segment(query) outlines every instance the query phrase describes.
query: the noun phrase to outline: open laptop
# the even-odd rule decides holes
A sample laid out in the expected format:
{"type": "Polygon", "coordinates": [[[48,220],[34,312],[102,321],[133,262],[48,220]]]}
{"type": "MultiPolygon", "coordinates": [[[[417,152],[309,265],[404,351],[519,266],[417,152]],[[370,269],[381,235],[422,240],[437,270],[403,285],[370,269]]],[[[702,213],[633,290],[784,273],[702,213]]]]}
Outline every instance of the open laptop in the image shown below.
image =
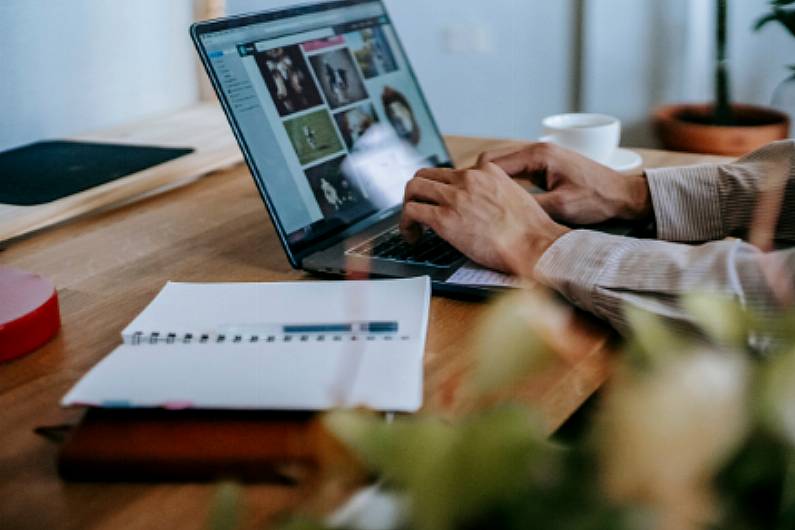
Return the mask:
{"type": "Polygon", "coordinates": [[[347,0],[314,4],[199,23],[192,26],[191,33],[203,63],[211,79],[292,266],[319,274],[394,277],[431,276],[435,292],[482,294],[511,284],[512,279],[476,269],[456,250],[429,230],[415,246],[402,241],[398,228],[405,185],[422,167],[451,167],[451,159],[382,0],[347,0]]]}

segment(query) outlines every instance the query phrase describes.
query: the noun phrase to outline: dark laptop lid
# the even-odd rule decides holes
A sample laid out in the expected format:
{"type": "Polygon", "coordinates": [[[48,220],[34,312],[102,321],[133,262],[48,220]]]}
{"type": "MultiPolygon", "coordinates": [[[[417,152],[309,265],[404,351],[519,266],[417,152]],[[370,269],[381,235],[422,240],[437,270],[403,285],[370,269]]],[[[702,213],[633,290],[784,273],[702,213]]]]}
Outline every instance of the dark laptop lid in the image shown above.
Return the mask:
{"type": "Polygon", "coordinates": [[[362,221],[401,205],[405,184],[420,167],[450,166],[450,157],[390,19],[381,0],[352,0],[315,4],[197,24],[191,30],[199,52],[226,111],[258,187],[293,265],[320,243],[362,221]]]}

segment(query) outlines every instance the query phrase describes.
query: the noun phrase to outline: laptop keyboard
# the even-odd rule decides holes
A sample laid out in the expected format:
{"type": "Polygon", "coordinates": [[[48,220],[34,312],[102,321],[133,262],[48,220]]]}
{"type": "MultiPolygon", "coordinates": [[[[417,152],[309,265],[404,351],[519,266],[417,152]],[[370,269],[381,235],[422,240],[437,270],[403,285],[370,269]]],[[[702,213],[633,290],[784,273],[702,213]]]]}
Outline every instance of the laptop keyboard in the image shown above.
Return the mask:
{"type": "Polygon", "coordinates": [[[401,235],[399,228],[396,226],[351,250],[347,254],[381,259],[419,265],[446,268],[465,258],[463,255],[434,232],[427,230],[421,238],[414,244],[406,242],[401,235]]]}

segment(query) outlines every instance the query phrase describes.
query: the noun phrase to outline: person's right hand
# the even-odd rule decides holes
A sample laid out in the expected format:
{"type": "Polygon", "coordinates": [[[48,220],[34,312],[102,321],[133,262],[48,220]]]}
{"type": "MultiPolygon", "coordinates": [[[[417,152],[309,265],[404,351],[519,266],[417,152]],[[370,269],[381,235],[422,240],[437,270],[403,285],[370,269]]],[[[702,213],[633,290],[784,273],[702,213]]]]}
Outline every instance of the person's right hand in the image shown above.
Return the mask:
{"type": "Polygon", "coordinates": [[[650,219],[653,214],[648,184],[644,174],[627,175],[617,172],[577,153],[550,143],[538,143],[518,150],[485,152],[481,156],[478,164],[493,163],[515,178],[527,178],[543,188],[546,192],[535,196],[536,200],[554,220],[568,224],[583,225],[596,224],[613,219],[636,220],[650,219]]]}

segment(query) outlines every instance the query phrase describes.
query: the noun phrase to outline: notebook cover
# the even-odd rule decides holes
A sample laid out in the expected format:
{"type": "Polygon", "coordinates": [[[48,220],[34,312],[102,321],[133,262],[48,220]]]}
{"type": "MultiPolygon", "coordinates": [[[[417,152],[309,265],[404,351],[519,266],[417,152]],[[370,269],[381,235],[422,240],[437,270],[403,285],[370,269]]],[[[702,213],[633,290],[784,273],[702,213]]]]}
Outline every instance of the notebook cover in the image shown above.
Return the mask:
{"type": "Polygon", "coordinates": [[[193,152],[193,148],[172,148],[66,141],[39,142],[0,153],[0,203],[19,206],[31,206],[51,202],[142,171],[193,152]]]}
{"type": "Polygon", "coordinates": [[[73,481],[212,481],[223,479],[233,479],[250,482],[294,482],[311,474],[317,467],[317,442],[320,430],[311,413],[301,413],[134,410],[127,411],[90,409],[62,447],[58,457],[58,470],[63,479],[73,481]]]}

